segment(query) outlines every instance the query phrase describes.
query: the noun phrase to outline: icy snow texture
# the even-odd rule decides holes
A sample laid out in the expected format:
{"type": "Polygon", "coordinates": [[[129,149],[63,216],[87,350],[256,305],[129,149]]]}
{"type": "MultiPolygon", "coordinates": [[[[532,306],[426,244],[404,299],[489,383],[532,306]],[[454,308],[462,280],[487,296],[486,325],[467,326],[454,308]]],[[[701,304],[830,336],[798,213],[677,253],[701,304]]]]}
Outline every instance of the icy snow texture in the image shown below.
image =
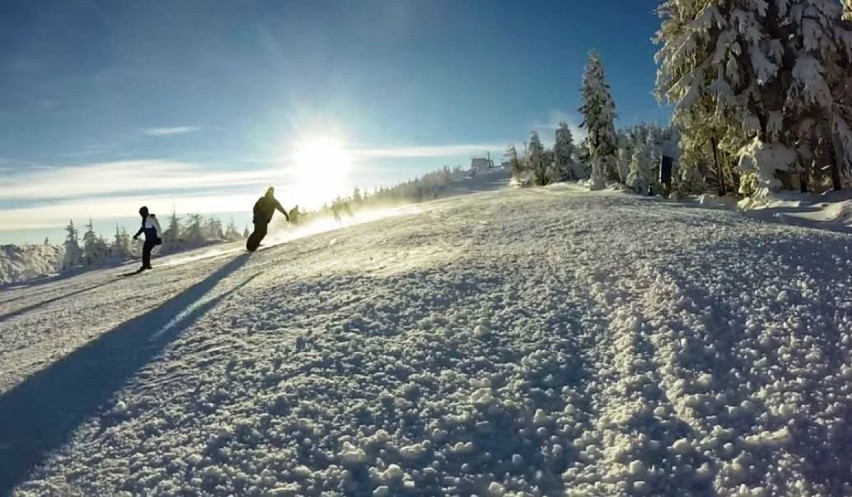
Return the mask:
{"type": "Polygon", "coordinates": [[[564,495],[850,495],[852,476],[848,455],[852,406],[852,240],[850,236],[759,222],[725,211],[700,209],[608,192],[583,193],[556,187],[474,195],[430,203],[421,212],[298,239],[248,256],[228,254],[164,268],[137,279],[112,280],[115,273],[102,271],[69,280],[45,295],[31,290],[3,291],[0,304],[0,494],[16,484],[16,496],[121,495],[365,495],[549,496],[564,495]],[[193,309],[164,334],[162,328],[188,307],[193,309]]]}

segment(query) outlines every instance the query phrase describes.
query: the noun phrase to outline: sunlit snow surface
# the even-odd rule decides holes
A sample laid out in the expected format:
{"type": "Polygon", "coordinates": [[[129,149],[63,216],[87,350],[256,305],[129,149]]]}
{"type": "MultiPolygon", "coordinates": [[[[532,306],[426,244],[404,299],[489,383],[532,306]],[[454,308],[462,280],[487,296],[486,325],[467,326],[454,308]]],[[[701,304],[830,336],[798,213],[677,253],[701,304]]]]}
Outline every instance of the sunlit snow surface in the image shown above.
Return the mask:
{"type": "Polygon", "coordinates": [[[120,278],[116,269],[0,293],[0,494],[41,496],[414,495],[502,496],[517,495],[850,495],[852,478],[852,236],[762,222],[730,212],[695,208],[609,192],[583,193],[574,188],[558,187],[464,195],[305,236],[285,234],[249,256],[236,245],[196,258],[174,259],[139,277],[120,278]]]}

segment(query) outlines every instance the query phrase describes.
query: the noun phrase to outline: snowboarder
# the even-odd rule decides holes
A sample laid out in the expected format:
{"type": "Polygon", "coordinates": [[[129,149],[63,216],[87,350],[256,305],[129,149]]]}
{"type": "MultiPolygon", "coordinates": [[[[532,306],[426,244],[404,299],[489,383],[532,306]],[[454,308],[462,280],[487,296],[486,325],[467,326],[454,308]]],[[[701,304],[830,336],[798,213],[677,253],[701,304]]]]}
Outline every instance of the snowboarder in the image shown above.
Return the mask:
{"type": "Polygon", "coordinates": [[[162,232],[158,221],[154,214],[151,214],[146,206],[142,206],[139,211],[142,218],[141,227],[133,237],[134,240],[138,240],[139,235],[144,233],[145,239],[143,246],[143,254],[142,267],[136,272],[139,273],[143,271],[152,269],[150,260],[152,251],[154,247],[162,243],[161,234],[162,232]]]}
{"type": "Polygon", "coordinates": [[[289,218],[290,222],[294,225],[297,225],[300,214],[298,205],[297,204],[294,208],[289,211],[289,218]]]}
{"type": "Polygon", "coordinates": [[[274,196],[274,187],[269,186],[264,196],[258,199],[253,208],[253,218],[254,230],[247,240],[246,249],[251,252],[256,250],[267,233],[268,225],[271,221],[275,211],[276,210],[280,211],[289,223],[291,217],[274,196]]]}

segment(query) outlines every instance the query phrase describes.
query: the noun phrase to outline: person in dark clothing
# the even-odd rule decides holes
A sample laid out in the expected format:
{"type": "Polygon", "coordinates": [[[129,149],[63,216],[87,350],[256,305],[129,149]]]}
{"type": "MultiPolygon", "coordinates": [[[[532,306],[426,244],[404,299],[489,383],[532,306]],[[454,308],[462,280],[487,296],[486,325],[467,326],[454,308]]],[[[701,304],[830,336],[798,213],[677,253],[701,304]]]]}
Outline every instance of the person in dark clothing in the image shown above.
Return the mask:
{"type": "Polygon", "coordinates": [[[246,246],[247,250],[252,251],[256,250],[267,233],[268,225],[271,221],[276,209],[283,214],[289,223],[291,217],[274,196],[274,187],[269,187],[265,195],[256,202],[253,208],[253,217],[254,231],[248,238],[246,246]]]}
{"type": "Polygon", "coordinates": [[[289,220],[293,225],[297,225],[300,214],[298,205],[297,204],[294,208],[289,211],[289,220]]]}
{"type": "Polygon", "coordinates": [[[151,214],[146,206],[142,206],[139,211],[142,218],[141,227],[133,237],[134,241],[138,239],[139,235],[144,234],[145,238],[143,246],[143,257],[142,266],[137,272],[152,269],[150,260],[152,251],[154,247],[162,243],[161,234],[162,232],[158,221],[154,214],[151,214]]]}

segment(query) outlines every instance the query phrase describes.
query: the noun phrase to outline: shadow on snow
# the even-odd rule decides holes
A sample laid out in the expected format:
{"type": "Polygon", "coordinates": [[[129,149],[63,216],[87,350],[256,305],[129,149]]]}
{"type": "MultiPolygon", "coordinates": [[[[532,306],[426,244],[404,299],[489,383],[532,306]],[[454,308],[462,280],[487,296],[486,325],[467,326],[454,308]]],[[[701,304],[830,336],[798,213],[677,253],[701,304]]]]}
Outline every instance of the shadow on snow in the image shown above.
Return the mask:
{"type": "Polygon", "coordinates": [[[223,266],[200,282],[167,301],[159,307],[122,324],[33,375],[0,397],[0,495],[7,495],[48,455],[67,441],[70,435],[85,419],[93,414],[137,372],[158,354],[187,327],[235,290],[249,280],[214,298],[205,301],[205,296],[218,282],[244,265],[248,259],[248,254],[243,254],[223,266]]]}
{"type": "MultiPolygon", "coordinates": [[[[28,305],[7,313],[0,315],[0,324],[13,318],[52,303],[71,297],[82,294],[97,288],[102,287],[109,283],[99,283],[91,285],[65,293],[59,295],[45,300],[41,300],[34,304],[28,305]]],[[[2,302],[0,305],[4,305],[8,302],[2,302]]],[[[10,301],[15,300],[18,298],[10,299],[10,301]]]]}

